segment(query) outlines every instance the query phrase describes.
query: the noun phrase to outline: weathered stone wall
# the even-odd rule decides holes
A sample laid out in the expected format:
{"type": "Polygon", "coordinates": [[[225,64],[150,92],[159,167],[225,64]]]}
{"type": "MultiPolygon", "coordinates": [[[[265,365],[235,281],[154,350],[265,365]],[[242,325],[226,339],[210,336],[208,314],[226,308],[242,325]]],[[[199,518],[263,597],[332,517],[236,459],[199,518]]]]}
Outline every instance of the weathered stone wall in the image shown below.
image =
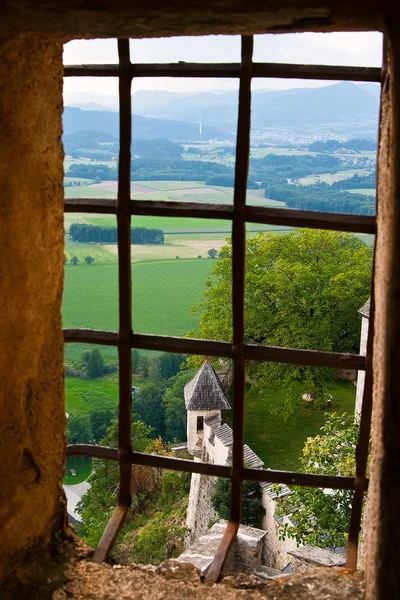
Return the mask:
{"type": "Polygon", "coordinates": [[[62,83],[62,46],[60,42],[20,35],[14,39],[0,41],[0,219],[1,226],[0,247],[0,357],[0,482],[0,520],[1,544],[0,580],[19,564],[27,550],[44,548],[52,539],[54,529],[61,531],[63,517],[62,488],[65,419],[63,395],[63,343],[60,312],[63,276],[63,157],[61,142],[62,83]]]}
{"type": "Polygon", "coordinates": [[[211,498],[214,486],[215,478],[209,476],[193,473],[191,477],[191,482],[188,507],[186,524],[190,531],[185,541],[188,548],[195,539],[207,532],[209,523],[217,519],[218,517],[211,504],[211,498]]]}
{"type": "MultiPolygon", "coordinates": [[[[281,541],[278,536],[278,525],[274,518],[276,503],[263,489],[261,502],[265,510],[265,515],[263,519],[262,527],[267,533],[264,541],[263,556],[263,564],[267,566],[282,570],[291,562],[291,558],[288,554],[289,551],[294,549],[298,546],[295,540],[291,538],[287,538],[281,541]]],[[[289,524],[289,520],[283,516],[285,522],[289,524]]]]}
{"type": "Polygon", "coordinates": [[[236,34],[262,33],[266,31],[281,32],[293,31],[374,30],[382,28],[385,3],[378,3],[374,0],[310,0],[306,1],[292,0],[246,0],[206,0],[202,2],[179,0],[169,3],[152,0],[131,2],[110,0],[95,2],[88,0],[35,0],[26,0],[22,3],[2,2],[0,10],[0,36],[6,36],[14,31],[45,32],[51,35],[64,35],[74,37],[159,37],[179,35],[236,34]]]}
{"type": "Polygon", "coordinates": [[[345,567],[346,561],[346,557],[342,554],[334,552],[330,550],[311,546],[306,546],[304,547],[295,549],[289,552],[291,559],[291,574],[297,574],[309,572],[319,568],[345,567]]]}
{"type": "Polygon", "coordinates": [[[388,598],[400,598],[400,511],[400,354],[399,350],[400,330],[400,314],[399,310],[400,288],[399,266],[400,262],[400,68],[399,3],[386,3],[388,32],[385,72],[382,93],[381,127],[378,164],[376,266],[374,290],[375,298],[375,319],[373,343],[373,400],[374,404],[372,454],[370,476],[367,532],[366,581],[366,600],[382,600],[388,598]]]}

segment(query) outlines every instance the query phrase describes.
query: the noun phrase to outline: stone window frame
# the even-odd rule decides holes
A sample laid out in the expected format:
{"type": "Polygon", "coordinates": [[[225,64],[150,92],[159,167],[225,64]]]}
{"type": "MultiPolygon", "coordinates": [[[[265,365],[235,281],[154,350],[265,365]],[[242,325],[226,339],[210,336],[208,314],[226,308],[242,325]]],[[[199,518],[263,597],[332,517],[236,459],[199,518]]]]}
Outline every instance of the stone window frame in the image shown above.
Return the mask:
{"type": "Polygon", "coordinates": [[[64,329],[64,341],[113,346],[119,349],[119,384],[118,449],[89,445],[68,445],[67,456],[78,455],[119,461],[120,483],[116,508],[95,551],[94,560],[100,562],[106,559],[123,524],[131,503],[130,472],[132,463],[167,469],[229,478],[231,482],[231,506],[230,517],[225,533],[206,577],[208,584],[218,581],[238,531],[241,515],[243,480],[249,480],[314,487],[354,490],[347,549],[347,567],[356,568],[363,499],[368,487],[366,473],[371,424],[372,400],[372,344],[374,325],[374,294],[372,289],[370,321],[366,356],[246,344],[244,326],[245,240],[245,223],[249,222],[357,233],[376,234],[376,217],[367,216],[246,206],[246,193],[250,150],[251,82],[254,77],[273,77],[371,82],[381,83],[382,72],[380,68],[261,63],[253,63],[253,36],[242,35],[241,63],[223,64],[180,63],[176,64],[132,64],[130,60],[129,39],[118,39],[119,64],[67,66],[64,70],[64,76],[119,77],[120,127],[120,144],[117,200],[77,198],[65,200],[65,212],[116,214],[118,234],[119,306],[119,331],[115,332],[75,329],[64,329]],[[131,81],[135,77],[234,77],[239,79],[238,122],[233,206],[192,203],[131,200],[130,190],[131,102],[131,81]],[[246,468],[243,462],[245,382],[245,360],[276,362],[331,368],[349,368],[366,372],[359,436],[356,452],[356,477],[348,477],[246,468]],[[210,218],[224,219],[232,223],[232,279],[233,343],[156,335],[137,334],[132,331],[132,302],[130,220],[133,215],[210,218]],[[147,350],[174,352],[229,358],[233,363],[233,428],[234,440],[231,467],[133,452],[131,439],[132,405],[131,401],[132,375],[132,348],[147,350]]]}

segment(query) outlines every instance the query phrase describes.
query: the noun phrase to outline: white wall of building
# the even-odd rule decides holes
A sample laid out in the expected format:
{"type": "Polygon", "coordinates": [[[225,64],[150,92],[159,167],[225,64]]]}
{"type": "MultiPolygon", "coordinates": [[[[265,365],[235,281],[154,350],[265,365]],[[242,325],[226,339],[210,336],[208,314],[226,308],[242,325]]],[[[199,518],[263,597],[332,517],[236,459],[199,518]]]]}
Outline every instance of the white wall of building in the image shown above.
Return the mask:
{"type": "MultiPolygon", "coordinates": [[[[355,413],[360,414],[361,412],[363,395],[365,379],[365,371],[358,371],[357,381],[355,413]]],[[[368,333],[369,319],[363,316],[361,326],[360,349],[360,354],[365,357],[366,354],[368,333]]]]}
{"type": "Polygon", "coordinates": [[[197,419],[200,415],[204,418],[221,413],[219,410],[187,410],[187,430],[188,450],[191,454],[195,449],[196,445],[199,439],[203,440],[203,432],[197,432],[197,419]]]}
{"type": "MultiPolygon", "coordinates": [[[[263,558],[263,564],[264,564],[282,571],[291,561],[291,557],[287,553],[291,550],[297,548],[297,544],[295,540],[291,538],[287,538],[281,541],[278,536],[278,524],[274,518],[276,507],[276,501],[263,489],[261,503],[265,509],[266,513],[263,519],[262,529],[268,532],[264,541],[263,558]]],[[[284,515],[283,524],[290,523],[290,520],[284,515]]]]}

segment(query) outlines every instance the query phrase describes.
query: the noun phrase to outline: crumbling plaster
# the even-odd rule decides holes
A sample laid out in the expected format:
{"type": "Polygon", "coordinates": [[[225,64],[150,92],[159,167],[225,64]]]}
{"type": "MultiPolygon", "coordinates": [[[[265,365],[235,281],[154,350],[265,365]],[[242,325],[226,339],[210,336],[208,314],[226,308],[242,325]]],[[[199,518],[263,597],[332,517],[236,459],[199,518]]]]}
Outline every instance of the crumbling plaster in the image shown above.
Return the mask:
{"type": "Polygon", "coordinates": [[[68,38],[115,37],[166,37],[175,35],[237,34],[273,32],[308,31],[331,31],[379,30],[383,28],[385,2],[378,3],[374,0],[311,0],[307,1],[293,0],[220,0],[191,1],[179,0],[161,3],[157,0],[136,1],[122,0],[104,0],[98,3],[91,0],[63,0],[56,2],[49,0],[28,0],[22,3],[8,1],[2,3],[0,10],[0,36],[8,36],[20,31],[41,33],[68,38]]]}

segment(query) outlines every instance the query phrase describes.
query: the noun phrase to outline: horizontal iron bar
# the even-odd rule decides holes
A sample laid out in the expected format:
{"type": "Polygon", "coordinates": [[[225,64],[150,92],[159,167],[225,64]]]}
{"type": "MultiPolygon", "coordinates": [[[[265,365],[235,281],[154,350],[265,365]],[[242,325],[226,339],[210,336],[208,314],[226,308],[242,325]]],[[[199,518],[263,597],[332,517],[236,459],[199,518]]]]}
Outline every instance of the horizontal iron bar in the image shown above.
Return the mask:
{"type": "Polygon", "coordinates": [[[342,213],[332,213],[303,210],[296,210],[280,208],[259,207],[253,206],[246,206],[246,220],[247,222],[294,227],[342,231],[354,233],[363,233],[376,234],[376,219],[372,216],[357,215],[342,213]]]}
{"type": "MultiPolygon", "coordinates": [[[[265,469],[256,469],[242,468],[242,479],[262,482],[312,487],[354,490],[355,477],[334,476],[265,469]]],[[[146,466],[173,470],[177,471],[197,473],[213,476],[231,478],[232,468],[225,465],[217,465],[189,460],[131,451],[130,456],[132,463],[146,466]]],[[[76,444],[67,446],[67,455],[89,456],[95,458],[107,460],[118,460],[118,450],[114,448],[82,444],[76,444]]],[[[369,483],[366,479],[366,488],[369,483]]]]}
{"type": "MultiPolygon", "coordinates": [[[[254,360],[266,362],[276,362],[312,366],[334,368],[349,368],[355,370],[365,370],[365,357],[360,355],[309,350],[245,344],[243,348],[244,358],[248,360],[254,360]]],[[[146,350],[173,352],[232,358],[236,356],[238,350],[232,343],[190,338],[185,338],[144,334],[131,334],[131,347],[146,350]]],[[[110,332],[80,329],[64,329],[64,342],[69,343],[94,343],[92,344],[119,346],[119,341],[118,333],[110,332]]]]}
{"type": "Polygon", "coordinates": [[[116,200],[108,199],[102,199],[74,198],[72,199],[65,199],[64,206],[64,212],[69,213],[88,213],[111,214],[116,214],[116,200]]]}
{"type": "Polygon", "coordinates": [[[145,350],[177,352],[187,354],[197,354],[205,356],[233,357],[233,348],[232,343],[197,339],[141,334],[132,334],[131,339],[132,348],[136,348],[145,350]]]}
{"type": "Polygon", "coordinates": [[[152,454],[147,454],[133,451],[129,454],[133,464],[137,464],[146,466],[166,469],[170,469],[176,471],[189,472],[218,477],[222,477],[231,478],[231,467],[224,465],[218,465],[201,462],[197,462],[190,460],[171,457],[160,456],[152,454]]]}
{"type": "Polygon", "coordinates": [[[119,342],[119,337],[117,332],[101,331],[86,329],[64,329],[64,343],[84,343],[113,346],[118,346],[119,342]]]}
{"type": "Polygon", "coordinates": [[[118,451],[116,448],[87,444],[69,444],[66,451],[67,456],[89,456],[95,458],[107,460],[118,460],[118,451]]]}
{"type": "MultiPolygon", "coordinates": [[[[295,210],[278,208],[260,207],[248,205],[245,209],[245,221],[252,223],[269,224],[290,227],[303,227],[317,229],[337,230],[358,233],[374,234],[376,230],[376,217],[341,213],[332,213],[302,210],[295,210]]],[[[130,215],[162,216],[217,219],[233,220],[233,207],[228,205],[192,203],[184,202],[150,201],[132,200],[130,207],[130,215]]],[[[65,212],[74,212],[116,214],[116,202],[111,200],[75,198],[65,200],[65,212]]]]}
{"type": "MultiPolygon", "coordinates": [[[[323,488],[341,489],[354,490],[355,482],[355,477],[335,476],[282,471],[278,470],[262,469],[254,469],[244,468],[242,474],[243,479],[278,484],[286,484],[289,486],[299,486],[323,488]]],[[[368,484],[368,480],[366,480],[366,488],[368,484]]]]}
{"type": "Polygon", "coordinates": [[[265,346],[245,344],[244,349],[244,355],[245,359],[250,360],[296,364],[306,366],[310,366],[334,368],[349,368],[355,370],[365,370],[366,361],[364,356],[353,354],[338,353],[313,350],[285,348],[270,346],[265,346]]]}
{"type": "MultiPolygon", "coordinates": [[[[366,82],[381,82],[381,69],[376,67],[340,66],[273,63],[260,63],[254,62],[252,69],[252,78],[287,78],[329,80],[342,80],[366,82]]],[[[178,62],[180,63],[152,64],[131,64],[131,77],[154,77],[237,78],[241,76],[241,63],[196,63],[178,62]]],[[[64,67],[64,77],[119,77],[119,64],[98,64],[96,65],[73,65],[64,67]]]]}

